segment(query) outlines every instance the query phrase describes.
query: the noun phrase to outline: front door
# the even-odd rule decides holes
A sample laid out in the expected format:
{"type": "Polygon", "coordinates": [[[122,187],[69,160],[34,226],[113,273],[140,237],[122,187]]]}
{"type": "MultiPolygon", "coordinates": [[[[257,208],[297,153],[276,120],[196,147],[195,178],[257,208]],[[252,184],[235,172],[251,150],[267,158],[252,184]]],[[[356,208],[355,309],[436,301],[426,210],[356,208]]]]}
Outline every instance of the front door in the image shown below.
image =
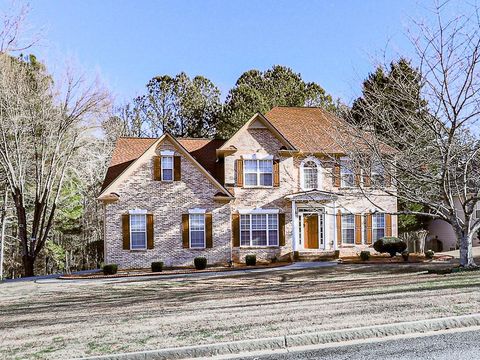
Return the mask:
{"type": "Polygon", "coordinates": [[[309,249],[319,249],[318,234],[318,214],[303,214],[304,224],[304,248],[309,249]]]}

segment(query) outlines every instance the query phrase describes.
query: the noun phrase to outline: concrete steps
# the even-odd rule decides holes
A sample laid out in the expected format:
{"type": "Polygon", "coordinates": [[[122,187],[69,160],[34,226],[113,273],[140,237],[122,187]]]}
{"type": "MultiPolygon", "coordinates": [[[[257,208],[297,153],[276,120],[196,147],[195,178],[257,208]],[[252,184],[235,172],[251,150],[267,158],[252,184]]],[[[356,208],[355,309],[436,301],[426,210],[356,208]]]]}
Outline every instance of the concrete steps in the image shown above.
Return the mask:
{"type": "Polygon", "coordinates": [[[294,260],[302,262],[323,261],[338,259],[338,255],[335,254],[335,251],[331,250],[319,250],[317,251],[295,251],[294,254],[294,260]]]}

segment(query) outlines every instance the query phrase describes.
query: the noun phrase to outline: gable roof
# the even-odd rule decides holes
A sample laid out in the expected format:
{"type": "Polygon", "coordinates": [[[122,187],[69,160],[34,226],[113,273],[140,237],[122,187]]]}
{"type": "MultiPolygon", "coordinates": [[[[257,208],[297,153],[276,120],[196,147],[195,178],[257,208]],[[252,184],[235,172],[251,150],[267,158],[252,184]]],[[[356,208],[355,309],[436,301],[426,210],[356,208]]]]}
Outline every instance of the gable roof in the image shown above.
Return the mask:
{"type": "MultiPolygon", "coordinates": [[[[331,113],[321,108],[315,107],[274,107],[264,115],[270,122],[276,128],[299,150],[306,153],[315,153],[338,154],[345,153],[346,146],[361,146],[361,140],[355,135],[353,126],[331,113]]],[[[394,149],[385,144],[385,152],[393,152],[394,149]]]]}
{"type": "Polygon", "coordinates": [[[233,145],[231,145],[235,140],[244,130],[248,129],[250,125],[257,121],[261,123],[275,135],[283,144],[287,149],[291,150],[295,150],[295,147],[289,140],[285,135],[285,134],[278,129],[262,114],[258,112],[252,116],[233,136],[220,147],[219,150],[228,150],[233,145]]]}
{"type": "MultiPolygon", "coordinates": [[[[120,137],[116,142],[109,167],[102,185],[101,193],[133,163],[139,158],[154,144],[158,141],[165,138],[166,134],[159,138],[150,138],[120,137]]],[[[221,186],[223,191],[227,190],[219,183],[215,150],[225,142],[224,140],[217,140],[197,138],[179,138],[177,139],[170,135],[167,136],[175,143],[176,143],[197,162],[200,167],[204,170],[221,186]]]]}

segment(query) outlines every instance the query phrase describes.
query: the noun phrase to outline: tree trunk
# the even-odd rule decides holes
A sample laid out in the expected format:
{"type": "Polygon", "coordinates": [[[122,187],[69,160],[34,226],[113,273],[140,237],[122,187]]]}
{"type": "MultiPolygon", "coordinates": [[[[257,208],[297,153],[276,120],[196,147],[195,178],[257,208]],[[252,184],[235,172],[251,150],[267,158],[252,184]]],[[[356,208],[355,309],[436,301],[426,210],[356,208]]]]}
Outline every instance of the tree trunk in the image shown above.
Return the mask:
{"type": "Polygon", "coordinates": [[[474,234],[472,233],[468,234],[467,232],[460,229],[456,229],[457,236],[460,241],[459,247],[460,259],[460,265],[463,267],[476,267],[473,257],[472,247],[472,243],[474,234]]]}
{"type": "Polygon", "coordinates": [[[29,277],[34,276],[34,267],[35,257],[29,256],[28,255],[22,257],[24,269],[24,277],[29,277]]]}

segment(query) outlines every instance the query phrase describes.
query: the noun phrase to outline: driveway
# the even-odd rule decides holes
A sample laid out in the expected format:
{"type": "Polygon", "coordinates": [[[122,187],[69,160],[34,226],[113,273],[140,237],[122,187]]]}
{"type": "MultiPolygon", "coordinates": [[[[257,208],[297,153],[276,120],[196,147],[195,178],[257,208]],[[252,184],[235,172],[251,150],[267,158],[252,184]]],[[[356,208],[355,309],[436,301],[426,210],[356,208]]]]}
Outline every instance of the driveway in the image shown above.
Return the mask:
{"type": "MultiPolygon", "coordinates": [[[[437,255],[446,255],[454,257],[455,259],[459,259],[460,255],[459,254],[459,250],[455,250],[453,251],[452,251],[437,253],[437,255]]],[[[480,258],[480,247],[473,247],[472,249],[473,257],[477,259],[476,260],[477,262],[480,258]]]]}

